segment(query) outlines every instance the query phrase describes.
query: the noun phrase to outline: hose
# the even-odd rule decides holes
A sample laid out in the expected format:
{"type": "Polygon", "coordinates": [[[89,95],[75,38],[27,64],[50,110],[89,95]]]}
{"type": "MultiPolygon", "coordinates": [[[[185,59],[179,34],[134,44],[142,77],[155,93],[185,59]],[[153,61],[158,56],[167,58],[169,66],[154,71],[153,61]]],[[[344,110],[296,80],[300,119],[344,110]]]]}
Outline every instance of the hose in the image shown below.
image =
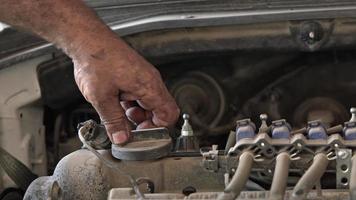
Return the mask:
{"type": "Polygon", "coordinates": [[[37,178],[39,177],[35,174],[25,165],[19,160],[13,156],[8,152],[4,149],[0,147],[0,168],[2,168],[6,173],[15,183],[22,191],[26,191],[31,182],[37,178]]]}
{"type": "Polygon", "coordinates": [[[352,200],[356,200],[356,154],[354,154],[352,158],[352,166],[351,170],[349,190],[350,190],[350,199],[352,200]]]}
{"type": "Polygon", "coordinates": [[[239,159],[239,163],[235,173],[232,178],[230,182],[226,187],[223,193],[222,193],[218,196],[218,200],[232,200],[237,198],[242,190],[243,190],[248,180],[252,167],[254,159],[254,156],[252,152],[248,151],[242,153],[239,159]]]}
{"type": "Polygon", "coordinates": [[[329,159],[328,159],[326,154],[324,153],[317,153],[314,158],[313,163],[300,179],[294,189],[292,195],[290,199],[293,200],[301,200],[305,199],[308,193],[316,184],[320,179],[325,172],[329,163],[329,159]]]}
{"type": "Polygon", "coordinates": [[[64,114],[59,114],[55,120],[53,135],[53,159],[54,163],[58,163],[59,159],[59,144],[60,140],[61,132],[63,129],[64,114]]]}
{"type": "Polygon", "coordinates": [[[230,148],[234,146],[236,142],[236,133],[232,131],[231,131],[228,137],[225,148],[224,154],[227,155],[227,154],[230,149],[230,148]]]}
{"type": "Polygon", "coordinates": [[[270,191],[269,200],[283,200],[287,184],[288,177],[289,171],[290,157],[289,153],[285,152],[282,152],[277,156],[275,170],[271,187],[270,191]]]}

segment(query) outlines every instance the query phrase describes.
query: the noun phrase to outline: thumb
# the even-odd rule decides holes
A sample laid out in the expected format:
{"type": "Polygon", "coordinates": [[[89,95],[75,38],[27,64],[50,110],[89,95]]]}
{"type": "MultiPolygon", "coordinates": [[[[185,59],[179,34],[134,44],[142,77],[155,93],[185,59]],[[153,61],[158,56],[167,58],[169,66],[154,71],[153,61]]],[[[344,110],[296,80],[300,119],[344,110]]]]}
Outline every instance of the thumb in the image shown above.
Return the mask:
{"type": "Polygon", "coordinates": [[[131,132],[130,124],[128,120],[122,107],[121,106],[117,97],[113,97],[109,98],[104,99],[106,100],[97,101],[93,101],[96,103],[92,103],[93,107],[95,108],[99,115],[103,124],[105,126],[108,136],[112,142],[112,143],[117,144],[123,144],[127,142],[129,138],[130,130],[131,132]]]}

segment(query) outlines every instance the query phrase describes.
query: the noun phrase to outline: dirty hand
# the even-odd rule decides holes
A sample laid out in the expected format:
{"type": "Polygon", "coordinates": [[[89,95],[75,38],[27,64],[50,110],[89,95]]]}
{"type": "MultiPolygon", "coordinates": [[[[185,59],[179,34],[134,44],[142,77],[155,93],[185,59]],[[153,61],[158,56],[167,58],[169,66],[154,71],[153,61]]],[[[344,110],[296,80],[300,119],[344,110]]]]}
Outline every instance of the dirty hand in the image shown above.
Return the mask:
{"type": "Polygon", "coordinates": [[[174,100],[167,90],[158,71],[142,57],[122,41],[115,39],[109,39],[103,44],[89,47],[90,50],[85,49],[86,52],[79,53],[77,57],[73,58],[75,79],[83,95],[93,106],[99,114],[101,119],[107,130],[109,137],[114,144],[122,144],[128,141],[129,135],[131,128],[130,121],[136,124],[138,128],[143,128],[158,127],[162,126],[166,127],[174,125],[179,115],[179,110],[174,100]]]}

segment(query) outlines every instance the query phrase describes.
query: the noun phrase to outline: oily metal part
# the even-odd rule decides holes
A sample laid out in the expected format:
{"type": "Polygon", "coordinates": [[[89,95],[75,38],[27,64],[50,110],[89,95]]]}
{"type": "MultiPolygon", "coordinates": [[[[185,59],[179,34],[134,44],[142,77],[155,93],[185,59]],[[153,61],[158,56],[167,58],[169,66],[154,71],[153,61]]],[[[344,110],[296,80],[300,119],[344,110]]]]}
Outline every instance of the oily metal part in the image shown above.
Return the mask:
{"type": "Polygon", "coordinates": [[[107,166],[117,171],[118,173],[123,175],[127,177],[129,180],[136,195],[137,195],[138,199],[145,199],[144,195],[139,189],[139,187],[135,179],[132,175],[127,172],[123,171],[119,168],[113,163],[109,160],[105,159],[101,154],[88,144],[85,138],[85,134],[88,133],[87,127],[85,126],[84,126],[79,129],[78,134],[80,140],[86,148],[90,151],[107,166]]]}
{"type": "MultiPolygon", "coordinates": [[[[119,173],[113,168],[106,165],[91,152],[86,149],[81,149],[70,154],[61,160],[57,166],[53,175],[39,178],[34,181],[26,193],[28,198],[26,200],[34,199],[43,200],[48,200],[48,191],[50,184],[54,181],[58,181],[59,185],[62,189],[62,199],[91,200],[104,199],[108,199],[108,192],[113,188],[127,188],[131,190],[130,194],[136,199],[136,196],[131,186],[127,176],[119,173]]],[[[189,186],[193,187],[199,192],[222,191],[224,187],[223,173],[212,173],[204,169],[200,166],[201,162],[201,156],[197,155],[191,155],[187,156],[181,155],[170,156],[156,160],[144,161],[123,161],[112,157],[110,150],[98,150],[102,157],[109,161],[122,171],[128,172],[137,178],[146,177],[154,183],[154,193],[176,193],[181,194],[183,189],[189,186]]],[[[145,187],[146,184],[139,184],[140,190],[147,197],[149,191],[145,187]]],[[[137,183],[141,183],[141,179],[136,179],[137,183]]]]}
{"type": "Polygon", "coordinates": [[[290,154],[286,152],[282,152],[277,156],[276,161],[275,170],[273,178],[273,180],[270,191],[269,200],[283,200],[285,194],[289,172],[290,159],[290,154]]]}
{"type": "Polygon", "coordinates": [[[315,155],[313,163],[311,166],[305,173],[298,182],[293,191],[293,193],[291,199],[296,200],[301,200],[305,199],[310,190],[315,186],[322,176],[326,170],[327,167],[329,163],[329,159],[325,153],[319,153],[315,155]]]}
{"type": "Polygon", "coordinates": [[[239,163],[235,173],[232,179],[226,187],[223,193],[222,194],[218,196],[218,200],[229,200],[236,199],[244,188],[249,177],[252,167],[254,160],[254,156],[252,152],[248,151],[247,151],[243,153],[242,154],[239,159],[239,163]]]}
{"type": "Polygon", "coordinates": [[[352,151],[353,150],[344,148],[346,149],[341,148],[343,149],[337,149],[335,153],[336,155],[336,167],[335,165],[336,171],[336,188],[339,189],[347,189],[350,187],[351,190],[350,183],[350,179],[352,162],[351,159],[352,155],[352,151]]]}
{"type": "Polygon", "coordinates": [[[112,155],[116,158],[122,160],[152,160],[164,157],[168,155],[171,149],[172,145],[172,140],[169,134],[168,129],[164,128],[155,128],[151,129],[137,130],[131,131],[132,135],[131,139],[129,143],[123,146],[112,144],[112,149],[111,147],[112,155]]]}
{"type": "MultiPolygon", "coordinates": [[[[175,193],[168,193],[148,194],[146,195],[147,199],[153,200],[162,199],[190,200],[216,200],[221,193],[217,192],[196,192],[198,193],[193,193],[188,196],[184,196],[183,194],[175,193]]],[[[113,188],[109,193],[108,200],[124,200],[135,199],[135,195],[132,195],[132,190],[129,188],[113,188]]],[[[242,191],[239,197],[236,198],[236,200],[266,200],[270,197],[268,191],[242,191]]],[[[323,200],[350,200],[349,196],[348,191],[342,190],[323,190],[323,200]]],[[[322,200],[317,194],[319,193],[313,189],[305,199],[306,200],[322,200]]],[[[292,191],[288,190],[285,194],[284,199],[289,199],[292,195],[292,191]]]]}
{"type": "Polygon", "coordinates": [[[351,164],[352,166],[350,180],[351,178],[349,186],[350,190],[350,199],[352,200],[356,200],[356,154],[354,154],[352,158],[352,164],[351,164]]]}

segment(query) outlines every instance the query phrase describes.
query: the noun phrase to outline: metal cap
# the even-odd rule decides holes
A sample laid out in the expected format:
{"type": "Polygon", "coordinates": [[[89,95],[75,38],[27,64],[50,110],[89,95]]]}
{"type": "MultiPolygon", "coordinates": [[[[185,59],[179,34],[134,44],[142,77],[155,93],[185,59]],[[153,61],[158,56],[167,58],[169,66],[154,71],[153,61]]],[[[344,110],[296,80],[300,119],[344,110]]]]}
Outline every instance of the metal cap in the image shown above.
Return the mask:
{"type": "Polygon", "coordinates": [[[152,160],[164,157],[168,155],[171,149],[172,144],[172,140],[169,134],[168,129],[164,128],[154,128],[150,129],[146,129],[138,130],[131,131],[131,138],[130,142],[123,146],[112,144],[112,155],[116,158],[122,160],[152,160]]]}
{"type": "Polygon", "coordinates": [[[351,117],[350,122],[356,122],[356,108],[355,107],[351,107],[353,108],[350,108],[351,117]]]}
{"type": "Polygon", "coordinates": [[[268,115],[266,114],[260,114],[261,125],[259,129],[259,133],[266,132],[270,129],[269,128],[267,124],[268,115]]]}
{"type": "Polygon", "coordinates": [[[192,128],[189,122],[189,120],[190,116],[187,114],[183,114],[184,123],[181,130],[181,135],[184,136],[194,136],[194,133],[192,128]]]}

